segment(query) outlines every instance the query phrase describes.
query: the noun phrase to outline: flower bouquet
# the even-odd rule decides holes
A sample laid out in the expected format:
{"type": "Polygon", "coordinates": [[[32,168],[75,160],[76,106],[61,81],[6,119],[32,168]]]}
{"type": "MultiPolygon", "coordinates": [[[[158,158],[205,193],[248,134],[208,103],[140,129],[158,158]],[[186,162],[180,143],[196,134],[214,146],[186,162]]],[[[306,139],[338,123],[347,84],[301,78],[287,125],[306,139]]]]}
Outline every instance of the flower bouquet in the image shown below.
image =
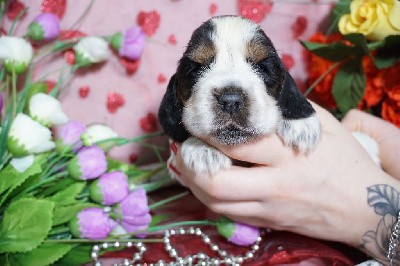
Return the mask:
{"type": "Polygon", "coordinates": [[[303,46],[309,51],[308,58],[308,81],[309,89],[304,93],[331,110],[340,117],[353,108],[359,108],[372,113],[400,127],[400,78],[398,74],[400,69],[400,1],[396,0],[377,1],[373,0],[340,0],[334,6],[331,13],[331,24],[325,34],[319,32],[312,36],[309,41],[302,41],[303,46]]]}
{"type": "MultiPolygon", "coordinates": [[[[68,86],[70,80],[76,72],[104,62],[111,56],[110,49],[114,50],[114,55],[134,63],[140,59],[147,38],[139,26],[107,36],[89,36],[60,28],[60,15],[52,12],[44,12],[35,17],[28,27],[24,36],[14,36],[14,28],[27,9],[23,7],[14,18],[9,30],[0,36],[0,127],[0,265],[80,265],[91,260],[98,261],[102,253],[136,245],[139,251],[134,259],[123,262],[128,265],[140,260],[145,250],[143,242],[165,242],[166,238],[151,238],[152,233],[159,232],[171,227],[196,224],[213,226],[230,241],[242,246],[248,246],[260,242],[260,229],[236,223],[224,218],[217,221],[186,221],[170,224],[164,215],[158,215],[155,209],[188,195],[186,191],[156,201],[148,194],[172,182],[166,171],[165,163],[159,151],[164,149],[145,140],[162,135],[156,132],[130,139],[120,137],[109,127],[100,123],[88,125],[70,119],[64,111],[58,98],[68,86]],[[138,143],[153,150],[159,162],[150,167],[124,163],[111,158],[107,155],[111,148],[132,142],[138,143]],[[37,63],[47,56],[61,56],[67,52],[73,55],[73,61],[56,71],[59,77],[55,85],[45,81],[48,74],[38,78],[33,75],[37,63]]],[[[10,6],[0,0],[0,16],[6,13],[10,6]]],[[[203,260],[202,256],[195,255],[187,258],[195,261],[203,260]]],[[[251,258],[258,246],[254,245],[247,259],[251,258]]],[[[183,259],[170,252],[171,258],[178,261],[183,259]]],[[[198,230],[190,228],[189,233],[197,234],[198,230]]]]}

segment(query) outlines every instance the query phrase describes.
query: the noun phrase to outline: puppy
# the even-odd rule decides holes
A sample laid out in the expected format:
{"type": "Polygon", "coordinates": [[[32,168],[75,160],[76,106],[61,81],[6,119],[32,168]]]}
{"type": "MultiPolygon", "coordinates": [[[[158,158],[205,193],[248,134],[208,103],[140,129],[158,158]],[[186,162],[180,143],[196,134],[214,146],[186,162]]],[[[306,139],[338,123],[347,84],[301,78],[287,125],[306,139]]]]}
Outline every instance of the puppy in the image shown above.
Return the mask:
{"type": "MultiPolygon", "coordinates": [[[[185,52],[179,62],[176,73],[170,79],[166,93],[162,100],[158,115],[159,121],[166,134],[173,140],[182,143],[181,153],[186,166],[197,173],[215,173],[232,165],[232,160],[223,153],[202,141],[202,140],[223,145],[234,146],[253,141],[262,136],[275,132],[285,144],[302,153],[306,153],[314,149],[321,137],[321,126],[310,103],[300,93],[294,81],[285,68],[270,40],[258,25],[247,19],[236,16],[218,16],[207,21],[194,31],[185,52]]],[[[168,163],[173,163],[174,155],[172,154],[168,163]]]]}

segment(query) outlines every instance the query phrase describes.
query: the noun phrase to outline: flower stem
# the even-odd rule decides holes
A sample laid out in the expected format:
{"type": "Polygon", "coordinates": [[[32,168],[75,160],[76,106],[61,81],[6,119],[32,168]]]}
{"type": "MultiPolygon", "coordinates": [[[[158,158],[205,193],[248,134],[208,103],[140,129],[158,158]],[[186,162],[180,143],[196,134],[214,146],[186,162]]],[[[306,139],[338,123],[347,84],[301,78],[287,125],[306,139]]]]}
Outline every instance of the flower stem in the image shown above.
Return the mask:
{"type": "Polygon", "coordinates": [[[341,62],[337,62],[333,64],[316,80],[315,80],[313,84],[305,91],[303,95],[306,97],[310,94],[315,87],[316,86],[317,86],[322,79],[328,74],[341,64],[341,62]]]}
{"type": "Polygon", "coordinates": [[[102,239],[98,240],[84,239],[50,239],[44,240],[44,243],[95,243],[114,242],[118,242],[122,243],[133,242],[153,243],[163,242],[163,239],[120,239],[116,238],[118,239],[102,239]]]}
{"type": "Polygon", "coordinates": [[[66,172],[63,172],[56,174],[52,176],[51,177],[39,182],[23,191],[21,194],[23,194],[31,192],[37,188],[43,185],[51,182],[59,178],[64,177],[69,175],[69,173],[65,171],[66,172]]]}
{"type": "Polygon", "coordinates": [[[152,133],[151,133],[137,137],[131,138],[130,139],[124,138],[110,138],[99,141],[94,144],[100,145],[99,144],[107,143],[109,142],[114,143],[114,146],[120,146],[135,142],[138,142],[144,139],[152,138],[155,137],[163,135],[164,133],[160,131],[152,133]]]}
{"type": "MultiPolygon", "coordinates": [[[[172,178],[168,176],[157,181],[146,183],[138,186],[144,188],[148,193],[156,190],[162,187],[171,182],[172,178]]],[[[136,186],[132,187],[135,188],[135,187],[136,186]]]]}
{"type": "Polygon", "coordinates": [[[16,113],[17,97],[17,90],[16,85],[17,79],[17,75],[15,71],[15,67],[13,67],[12,74],[12,117],[15,117],[16,113]]]}
{"type": "Polygon", "coordinates": [[[164,230],[171,228],[182,226],[197,225],[201,225],[216,226],[217,223],[213,221],[209,220],[196,220],[192,221],[184,221],[172,223],[164,225],[148,227],[147,232],[152,232],[164,230]]]}
{"type": "Polygon", "coordinates": [[[152,204],[149,206],[150,210],[153,210],[164,205],[181,198],[186,196],[189,195],[189,191],[185,191],[185,192],[180,193],[176,195],[169,197],[165,199],[152,204]]]}

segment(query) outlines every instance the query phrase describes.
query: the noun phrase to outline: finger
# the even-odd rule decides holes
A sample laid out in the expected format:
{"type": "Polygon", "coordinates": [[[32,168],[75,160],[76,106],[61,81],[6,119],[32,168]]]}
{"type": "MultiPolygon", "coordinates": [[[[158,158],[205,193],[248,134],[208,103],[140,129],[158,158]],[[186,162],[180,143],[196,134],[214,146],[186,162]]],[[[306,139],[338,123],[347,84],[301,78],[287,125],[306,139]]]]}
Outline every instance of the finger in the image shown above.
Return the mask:
{"type": "Polygon", "coordinates": [[[350,110],[347,114],[342,121],[342,125],[350,131],[360,131],[367,134],[378,142],[388,138],[396,134],[399,134],[399,129],[392,124],[384,120],[369,114],[363,111],[357,110],[350,110]]]}
{"type": "Polygon", "coordinates": [[[248,168],[236,166],[232,166],[230,169],[222,171],[212,175],[206,173],[202,174],[196,174],[185,167],[181,157],[178,151],[177,160],[177,166],[185,180],[185,182],[192,191],[196,190],[196,189],[203,192],[204,196],[213,200],[226,201],[257,201],[266,197],[270,191],[277,191],[278,182],[274,182],[273,180],[282,180],[281,176],[283,171],[277,171],[271,168],[263,166],[260,166],[248,168]]]}
{"type": "Polygon", "coordinates": [[[257,140],[252,142],[236,146],[229,146],[221,145],[218,143],[211,143],[211,145],[215,147],[221,151],[229,157],[234,159],[251,163],[255,164],[268,165],[274,165],[278,163],[288,156],[291,156],[296,152],[289,147],[284,145],[281,139],[275,134],[269,134],[271,135],[264,136],[257,140]]]}

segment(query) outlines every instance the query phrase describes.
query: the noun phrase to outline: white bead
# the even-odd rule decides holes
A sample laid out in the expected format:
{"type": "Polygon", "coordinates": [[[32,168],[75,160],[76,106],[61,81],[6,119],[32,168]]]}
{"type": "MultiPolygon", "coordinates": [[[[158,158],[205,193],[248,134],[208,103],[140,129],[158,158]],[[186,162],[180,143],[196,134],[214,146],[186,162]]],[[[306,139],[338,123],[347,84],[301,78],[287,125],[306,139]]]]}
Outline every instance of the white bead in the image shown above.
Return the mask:
{"type": "Polygon", "coordinates": [[[195,229],[192,227],[190,227],[188,231],[190,235],[191,234],[194,234],[195,233],[195,229]]]}
{"type": "Polygon", "coordinates": [[[222,257],[225,257],[227,254],[228,253],[224,250],[220,250],[219,253],[222,257]]]}
{"type": "Polygon", "coordinates": [[[120,243],[119,242],[115,242],[114,245],[115,247],[119,247],[120,245],[120,243]]]}
{"type": "Polygon", "coordinates": [[[259,246],[257,245],[253,245],[252,248],[252,250],[257,251],[259,248],[259,246]]]}
{"type": "Polygon", "coordinates": [[[175,249],[171,249],[169,252],[170,256],[174,257],[177,256],[177,253],[175,249]]]}
{"type": "Polygon", "coordinates": [[[197,235],[201,235],[202,233],[201,229],[197,228],[195,230],[195,234],[197,235]]]}
{"type": "Polygon", "coordinates": [[[107,249],[108,247],[108,243],[103,243],[102,246],[102,248],[107,249]]]}
{"type": "Polygon", "coordinates": [[[211,241],[209,237],[205,235],[204,237],[203,235],[203,241],[206,243],[210,243],[210,241],[211,241]]]}
{"type": "Polygon", "coordinates": [[[183,235],[187,232],[182,228],[180,228],[179,231],[180,234],[183,235]]]}
{"type": "Polygon", "coordinates": [[[176,231],[172,229],[171,231],[170,229],[170,234],[173,235],[177,234],[176,233],[176,231]]]}
{"type": "Polygon", "coordinates": [[[249,252],[247,252],[246,255],[247,258],[252,258],[254,256],[253,253],[249,252]]]}
{"type": "Polygon", "coordinates": [[[213,251],[218,251],[219,249],[220,248],[216,245],[212,245],[211,248],[213,251]]]}
{"type": "Polygon", "coordinates": [[[97,252],[92,252],[91,255],[92,258],[94,259],[98,257],[98,256],[97,252]]]}
{"type": "Polygon", "coordinates": [[[98,251],[99,250],[99,246],[98,245],[94,245],[96,246],[93,246],[92,250],[94,251],[98,251]]]}
{"type": "Polygon", "coordinates": [[[134,260],[136,261],[141,259],[142,256],[138,253],[135,253],[133,259],[134,260]]]}

